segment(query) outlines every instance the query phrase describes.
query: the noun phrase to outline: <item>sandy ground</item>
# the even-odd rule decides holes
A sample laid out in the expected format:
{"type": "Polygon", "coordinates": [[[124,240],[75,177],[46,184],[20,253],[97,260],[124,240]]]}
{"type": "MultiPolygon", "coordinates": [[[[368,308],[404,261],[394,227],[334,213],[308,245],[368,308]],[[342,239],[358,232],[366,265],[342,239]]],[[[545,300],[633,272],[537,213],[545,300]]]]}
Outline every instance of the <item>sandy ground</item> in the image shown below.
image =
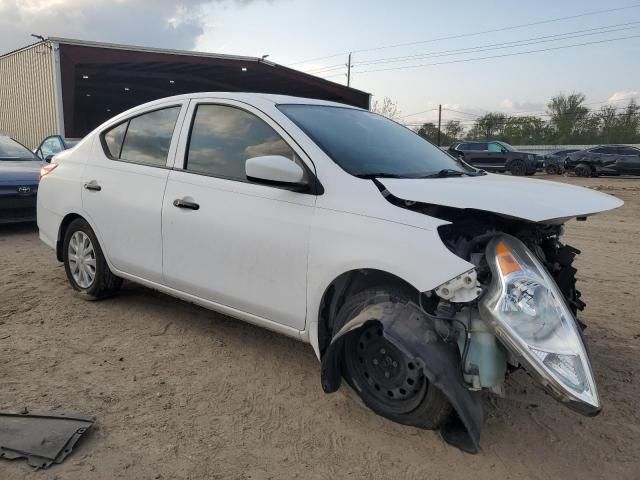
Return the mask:
{"type": "Polygon", "coordinates": [[[640,327],[638,323],[640,248],[640,179],[564,179],[559,180],[595,187],[626,200],[623,209],[568,225],[566,239],[584,252],[578,260],[579,286],[588,305],[581,318],[588,324],[587,334],[604,408],[600,417],[586,418],[569,411],[541,392],[527,376],[518,373],[508,381],[508,399],[487,398],[481,455],[467,455],[446,445],[436,433],[401,426],[378,417],[356,403],[345,390],[326,396],[320,388],[319,365],[309,346],[126,282],[120,297],[100,302],[85,302],[74,295],[52,251],[38,240],[35,227],[0,227],[0,409],[83,413],[97,415],[97,426],[62,464],[36,472],[23,461],[0,461],[0,479],[180,479],[184,478],[231,479],[293,478],[316,479],[356,478],[477,479],[637,479],[640,475],[640,386],[640,327]]]}

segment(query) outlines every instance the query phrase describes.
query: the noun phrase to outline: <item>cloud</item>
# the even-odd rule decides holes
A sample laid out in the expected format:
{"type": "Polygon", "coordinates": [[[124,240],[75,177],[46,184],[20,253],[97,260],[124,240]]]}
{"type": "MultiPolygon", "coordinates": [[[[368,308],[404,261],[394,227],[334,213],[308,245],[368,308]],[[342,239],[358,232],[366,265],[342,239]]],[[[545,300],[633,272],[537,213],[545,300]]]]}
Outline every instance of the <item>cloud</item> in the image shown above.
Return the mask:
{"type": "Polygon", "coordinates": [[[640,103],[640,91],[619,91],[612,94],[607,101],[608,103],[621,102],[625,101],[628,102],[633,99],[638,103],[640,103]]]}
{"type": "Polygon", "coordinates": [[[509,99],[505,99],[500,102],[499,106],[501,111],[512,112],[540,112],[546,110],[546,103],[542,102],[521,101],[516,101],[509,99]]]}
{"type": "Polygon", "coordinates": [[[223,5],[230,4],[245,5],[251,0],[119,0],[103,2],[92,0],[0,0],[0,52],[6,52],[23,46],[35,41],[30,35],[32,33],[46,36],[55,36],[107,42],[189,50],[194,48],[198,37],[203,34],[205,23],[205,7],[213,3],[223,5]]]}

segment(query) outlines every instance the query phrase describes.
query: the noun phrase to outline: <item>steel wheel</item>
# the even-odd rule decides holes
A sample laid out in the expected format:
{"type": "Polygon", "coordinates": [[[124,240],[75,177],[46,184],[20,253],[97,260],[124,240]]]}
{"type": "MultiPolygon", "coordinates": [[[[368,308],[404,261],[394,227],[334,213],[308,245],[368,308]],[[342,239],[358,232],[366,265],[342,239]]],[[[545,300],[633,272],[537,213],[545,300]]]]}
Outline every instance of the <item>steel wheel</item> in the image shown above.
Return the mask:
{"type": "Polygon", "coordinates": [[[96,254],[91,240],[85,232],[81,231],[75,231],[71,237],[68,247],[68,259],[70,272],[74,280],[78,286],[85,289],[90,287],[94,282],[96,274],[96,254]]]}
{"type": "Polygon", "coordinates": [[[410,412],[417,408],[424,398],[427,386],[426,380],[418,367],[392,344],[383,337],[381,326],[372,325],[366,328],[346,346],[345,369],[361,391],[384,406],[385,410],[397,414],[402,414],[410,412]]]}

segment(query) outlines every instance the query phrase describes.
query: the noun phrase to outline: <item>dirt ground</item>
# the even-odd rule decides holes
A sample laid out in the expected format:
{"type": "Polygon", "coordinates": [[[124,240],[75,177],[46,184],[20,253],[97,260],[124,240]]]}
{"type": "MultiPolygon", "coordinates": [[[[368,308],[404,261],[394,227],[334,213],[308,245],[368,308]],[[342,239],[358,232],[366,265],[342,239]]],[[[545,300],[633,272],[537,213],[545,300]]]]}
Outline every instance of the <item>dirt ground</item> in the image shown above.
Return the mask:
{"type": "Polygon", "coordinates": [[[24,460],[0,461],[0,480],[15,479],[267,479],[401,478],[406,479],[636,479],[640,477],[640,326],[638,322],[640,251],[640,179],[583,179],[555,177],[559,181],[585,185],[618,196],[626,202],[622,209],[568,225],[565,240],[583,251],[578,260],[579,285],[588,308],[582,313],[604,409],[597,418],[586,418],[570,411],[540,391],[528,377],[520,372],[509,380],[506,400],[487,396],[481,455],[467,455],[445,444],[437,433],[401,426],[376,416],[353,400],[345,389],[328,396],[321,391],[318,363],[310,346],[126,282],[117,298],[99,302],[86,302],[74,295],[52,251],[39,241],[35,227],[0,227],[0,410],[71,412],[97,415],[97,427],[79,443],[63,464],[35,472],[24,460]]]}

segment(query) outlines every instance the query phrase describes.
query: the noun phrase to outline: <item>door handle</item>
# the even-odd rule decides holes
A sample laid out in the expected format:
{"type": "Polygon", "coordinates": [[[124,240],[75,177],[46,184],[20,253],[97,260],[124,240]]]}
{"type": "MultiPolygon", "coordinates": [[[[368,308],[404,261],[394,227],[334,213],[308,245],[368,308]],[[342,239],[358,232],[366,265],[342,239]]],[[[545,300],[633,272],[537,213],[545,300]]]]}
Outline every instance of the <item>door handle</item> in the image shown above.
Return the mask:
{"type": "Polygon", "coordinates": [[[95,180],[91,180],[90,182],[84,184],[84,188],[88,190],[95,191],[101,191],[101,187],[95,180]]]}
{"type": "Polygon", "coordinates": [[[178,208],[188,209],[193,210],[197,210],[201,207],[197,203],[183,199],[176,199],[173,201],[173,205],[178,208]]]}

